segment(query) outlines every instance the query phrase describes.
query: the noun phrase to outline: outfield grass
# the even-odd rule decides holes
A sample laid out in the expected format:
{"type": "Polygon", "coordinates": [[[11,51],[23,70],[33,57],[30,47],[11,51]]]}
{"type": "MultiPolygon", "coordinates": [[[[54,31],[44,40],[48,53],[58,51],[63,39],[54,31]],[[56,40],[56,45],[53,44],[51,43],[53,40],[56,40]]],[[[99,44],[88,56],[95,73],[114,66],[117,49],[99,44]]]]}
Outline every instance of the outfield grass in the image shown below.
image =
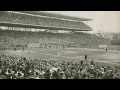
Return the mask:
{"type": "Polygon", "coordinates": [[[88,57],[88,60],[91,60],[92,59],[97,62],[107,63],[114,64],[120,64],[120,56],[119,54],[120,52],[116,52],[116,50],[108,50],[108,52],[104,52],[106,51],[102,49],[93,49],[77,48],[68,48],[64,50],[60,49],[49,49],[37,48],[33,50],[30,50],[30,53],[28,53],[28,50],[22,51],[24,50],[18,50],[16,51],[12,50],[0,51],[0,54],[7,54],[13,56],[21,57],[32,58],[34,59],[37,58],[41,60],[41,59],[46,58],[46,59],[50,58],[54,59],[53,58],[57,60],[63,60],[67,61],[72,60],[77,61],[84,60],[84,57],[87,53],[88,57]],[[58,52],[61,52],[61,56],[58,56],[58,52]]]}

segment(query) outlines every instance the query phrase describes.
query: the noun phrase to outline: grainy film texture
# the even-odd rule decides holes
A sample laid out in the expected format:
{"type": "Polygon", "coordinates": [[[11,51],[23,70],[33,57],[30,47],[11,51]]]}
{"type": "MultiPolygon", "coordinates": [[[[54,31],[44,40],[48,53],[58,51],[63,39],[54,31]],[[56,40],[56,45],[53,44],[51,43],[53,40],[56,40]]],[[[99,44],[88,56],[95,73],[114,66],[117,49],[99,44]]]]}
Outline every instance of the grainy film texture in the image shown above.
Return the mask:
{"type": "Polygon", "coordinates": [[[0,79],[120,79],[120,65],[119,67],[120,61],[120,28],[119,24],[120,20],[119,15],[120,17],[120,12],[116,12],[88,11],[0,11],[0,79]]]}

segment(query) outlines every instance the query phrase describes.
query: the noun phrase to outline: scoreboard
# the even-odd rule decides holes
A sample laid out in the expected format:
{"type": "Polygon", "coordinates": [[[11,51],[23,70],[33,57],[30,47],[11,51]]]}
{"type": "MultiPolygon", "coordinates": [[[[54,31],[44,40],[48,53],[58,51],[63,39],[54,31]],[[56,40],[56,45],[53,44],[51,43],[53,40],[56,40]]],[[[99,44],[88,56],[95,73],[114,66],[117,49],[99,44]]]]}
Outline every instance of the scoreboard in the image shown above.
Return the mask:
{"type": "Polygon", "coordinates": [[[36,43],[31,43],[33,44],[28,44],[28,48],[30,49],[31,48],[36,48],[40,47],[40,44],[36,43]]]}
{"type": "Polygon", "coordinates": [[[102,49],[108,48],[107,47],[107,45],[99,45],[99,48],[102,49]]]}

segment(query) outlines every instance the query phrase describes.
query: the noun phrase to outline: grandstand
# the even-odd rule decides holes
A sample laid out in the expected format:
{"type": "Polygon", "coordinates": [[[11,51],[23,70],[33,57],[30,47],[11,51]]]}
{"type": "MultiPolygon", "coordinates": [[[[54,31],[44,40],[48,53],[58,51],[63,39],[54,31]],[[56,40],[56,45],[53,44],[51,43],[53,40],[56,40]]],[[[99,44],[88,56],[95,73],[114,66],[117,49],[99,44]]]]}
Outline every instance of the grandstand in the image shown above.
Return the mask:
{"type": "MultiPolygon", "coordinates": [[[[92,35],[84,33],[79,32],[79,35],[77,31],[92,31],[92,28],[84,23],[83,21],[91,21],[91,19],[88,19],[72,17],[67,16],[59,15],[43,12],[20,12],[10,11],[12,12],[5,11],[1,11],[0,14],[0,25],[6,27],[11,30],[15,30],[13,31],[7,31],[10,32],[11,33],[7,33],[10,35],[12,33],[11,37],[8,38],[12,38],[11,44],[12,43],[16,44],[14,43],[17,41],[22,44],[22,45],[18,45],[17,43],[17,46],[22,46],[24,44],[26,45],[27,43],[32,41],[39,42],[43,42],[45,43],[43,44],[48,44],[49,41],[50,43],[51,44],[64,44],[67,46],[73,45],[82,46],[80,47],[84,46],[86,47],[92,45],[90,46],[94,47],[102,43],[108,43],[109,41],[102,38],[95,36],[97,35],[92,35]],[[29,32],[33,30],[39,32],[37,33],[33,32],[32,37],[30,38],[25,35],[31,36],[31,35],[27,34],[27,33],[31,33],[31,32],[29,32]],[[66,32],[71,34],[67,35],[64,33],[65,34],[60,34],[59,31],[62,32],[66,32]],[[40,32],[41,30],[46,31],[44,32],[40,32]],[[45,36],[50,37],[46,39],[45,38],[46,38],[45,36]],[[18,35],[20,40],[19,42],[18,37],[18,35]],[[14,35],[15,37],[15,39],[14,40],[14,35]],[[56,34],[54,33],[58,33],[56,34]],[[17,34],[15,35],[13,34],[17,34]],[[42,39],[41,37],[42,35],[42,39]],[[62,39],[61,37],[62,35],[62,39]],[[25,32],[22,32],[23,31],[25,32]],[[59,36],[58,34],[59,33],[59,36]],[[16,37],[17,36],[17,39],[16,37]],[[44,38],[44,41],[43,40],[44,38]]],[[[6,31],[2,30],[4,31],[1,31],[1,34],[4,34],[6,31]]],[[[3,36],[5,35],[0,35],[3,36]]],[[[15,44],[14,46],[16,46],[15,44]]]]}
{"type": "MultiPolygon", "coordinates": [[[[45,67],[44,64],[48,67],[50,66],[51,67],[55,66],[56,67],[60,66],[61,68],[65,68],[64,64],[65,62],[66,67],[69,67],[69,63],[70,63],[70,67],[76,70],[79,69],[79,64],[77,67],[77,63],[72,62],[71,64],[71,61],[80,62],[80,61],[84,60],[84,55],[88,55],[89,60],[93,60],[102,64],[111,64],[109,65],[116,64],[120,64],[119,59],[118,50],[116,53],[116,47],[115,50],[109,50],[109,49],[113,49],[111,47],[111,39],[98,36],[94,34],[90,34],[86,32],[88,32],[94,31],[93,30],[89,25],[84,23],[87,22],[92,21],[92,19],[81,18],[68,16],[57,14],[50,13],[37,11],[0,11],[0,61],[4,63],[3,67],[2,66],[0,62],[0,68],[3,68],[5,64],[6,69],[6,65],[10,66],[11,61],[13,63],[19,63],[18,68],[21,62],[21,61],[25,63],[31,68],[34,66],[35,70],[39,63],[44,63],[43,67],[45,67]],[[103,49],[99,49],[99,45],[105,45],[110,46],[110,48],[108,47],[108,52],[107,52],[103,49]],[[33,45],[37,45],[36,46],[33,50],[29,47],[33,45]],[[6,62],[10,62],[10,63],[7,64],[6,63],[6,62]],[[112,57],[115,55],[117,57],[112,57]],[[28,59],[26,59],[22,58],[24,57],[28,59]],[[55,63],[54,60],[58,62],[55,63]],[[23,61],[26,60],[28,61],[23,61]]],[[[45,68],[44,69],[43,71],[47,69],[45,68]]],[[[68,69],[71,70],[73,69],[68,69]]]]}
{"type": "Polygon", "coordinates": [[[33,15],[29,14],[31,15],[25,13],[15,12],[1,12],[0,15],[1,15],[0,17],[1,25],[6,25],[4,24],[9,25],[11,25],[21,27],[19,26],[28,27],[34,28],[47,29],[52,29],[57,30],[55,29],[59,30],[57,29],[61,30],[59,29],[68,30],[76,30],[74,31],[78,30],[82,30],[80,31],[84,30],[88,31],[93,30],[88,26],[84,24],[85,23],[78,21],[80,22],[76,21],[78,22],[74,21],[65,20],[57,18],[46,17],[48,16],[44,17],[40,15],[38,16],[33,15]]]}

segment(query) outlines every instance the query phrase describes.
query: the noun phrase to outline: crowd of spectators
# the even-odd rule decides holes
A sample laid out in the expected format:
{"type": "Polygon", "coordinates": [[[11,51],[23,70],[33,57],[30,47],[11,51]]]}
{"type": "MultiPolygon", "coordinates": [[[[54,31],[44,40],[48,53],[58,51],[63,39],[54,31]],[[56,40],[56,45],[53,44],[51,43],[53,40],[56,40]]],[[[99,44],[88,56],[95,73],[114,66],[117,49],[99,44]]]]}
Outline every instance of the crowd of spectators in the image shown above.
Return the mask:
{"type": "Polygon", "coordinates": [[[120,79],[120,67],[116,65],[114,66],[104,65],[100,65],[100,64],[93,61],[93,58],[91,61],[85,60],[80,60],[79,62],[69,61],[59,60],[55,60],[48,58],[50,59],[41,59],[43,60],[37,59],[29,59],[22,57],[21,58],[5,55],[0,55],[0,78],[3,79],[120,79]]]}
{"type": "Polygon", "coordinates": [[[69,34],[61,33],[47,33],[47,37],[46,34],[46,32],[38,32],[22,31],[17,31],[13,30],[15,31],[7,30],[8,31],[4,30],[0,30],[0,42],[1,42],[0,44],[3,45],[8,44],[9,47],[28,47],[26,46],[30,43],[39,43],[41,48],[57,48],[62,46],[69,47],[73,45],[75,45],[79,46],[83,48],[83,47],[88,48],[93,47],[95,48],[99,46],[97,45],[104,44],[109,44],[110,41],[106,39],[104,39],[92,34],[82,33],[76,33],[78,34],[74,33],[69,34]]]}
{"type": "Polygon", "coordinates": [[[52,18],[41,17],[33,16],[22,14],[15,13],[9,12],[0,12],[0,21],[3,22],[14,23],[23,24],[38,25],[48,27],[55,27],[68,28],[75,29],[88,30],[92,30],[91,27],[90,27],[84,23],[82,22],[69,21],[65,20],[58,19],[52,18]]]}
{"type": "MultiPolygon", "coordinates": [[[[38,33],[27,31],[28,32],[16,31],[1,31],[0,29],[0,40],[1,44],[0,46],[3,45],[4,41],[6,41],[9,47],[23,47],[24,45],[26,48],[29,43],[39,43],[41,48],[48,47],[57,48],[62,46],[69,47],[75,45],[82,47],[87,47],[85,48],[94,47],[98,47],[99,44],[105,44],[110,42],[109,40],[105,39],[103,39],[95,35],[92,35],[84,33],[72,33],[72,34],[48,33],[46,35],[46,32],[36,32],[38,33]]],[[[0,22],[16,23],[23,24],[39,25],[44,26],[51,26],[58,27],[75,28],[79,28],[84,30],[88,29],[92,29],[91,28],[82,22],[76,22],[63,20],[52,18],[48,18],[32,16],[23,14],[13,13],[14,12],[1,11],[0,14],[0,22]]]]}

